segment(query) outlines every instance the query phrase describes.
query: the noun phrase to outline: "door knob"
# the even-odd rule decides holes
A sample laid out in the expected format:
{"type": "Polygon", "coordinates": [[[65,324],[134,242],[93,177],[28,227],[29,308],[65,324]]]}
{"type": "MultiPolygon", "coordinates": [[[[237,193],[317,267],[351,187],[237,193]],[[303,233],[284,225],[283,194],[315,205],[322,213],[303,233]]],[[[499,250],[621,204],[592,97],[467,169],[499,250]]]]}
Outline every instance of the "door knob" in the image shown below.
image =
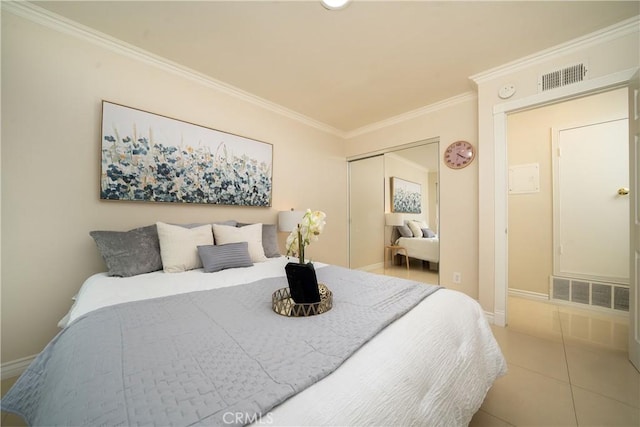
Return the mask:
{"type": "Polygon", "coordinates": [[[623,187],[622,187],[618,189],[617,193],[622,196],[630,194],[629,193],[629,188],[623,187]]]}

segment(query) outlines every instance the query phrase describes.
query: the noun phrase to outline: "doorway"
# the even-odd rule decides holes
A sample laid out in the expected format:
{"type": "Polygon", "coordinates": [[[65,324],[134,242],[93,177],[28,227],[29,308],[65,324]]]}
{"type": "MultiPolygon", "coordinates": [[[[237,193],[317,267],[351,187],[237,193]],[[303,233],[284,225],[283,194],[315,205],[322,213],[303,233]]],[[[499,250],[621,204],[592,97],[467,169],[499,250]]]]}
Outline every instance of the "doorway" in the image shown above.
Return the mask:
{"type": "Polygon", "coordinates": [[[621,180],[628,179],[628,138],[625,124],[620,128],[616,149],[609,149],[615,126],[605,125],[600,135],[588,124],[601,123],[616,123],[627,118],[627,87],[604,92],[507,115],[506,145],[509,174],[507,203],[508,217],[508,273],[509,295],[574,304],[579,307],[600,310],[607,309],[609,314],[628,317],[628,286],[621,292],[622,287],[605,283],[604,271],[610,266],[605,259],[611,251],[612,244],[621,250],[622,257],[628,260],[628,232],[623,229],[628,223],[628,203],[624,209],[623,218],[617,220],[623,228],[616,238],[611,227],[607,228],[605,220],[592,215],[604,204],[604,200],[595,201],[597,187],[604,185],[611,191],[603,197],[616,204],[620,201],[617,194],[618,186],[629,186],[627,181],[617,183],[611,188],[602,183],[615,171],[622,171],[621,180]],[[565,242],[564,255],[573,254],[568,262],[559,263],[561,247],[556,243],[563,238],[565,242]],[[568,130],[566,144],[560,143],[558,137],[562,130],[568,130]],[[562,174],[558,172],[559,159],[563,159],[562,174]],[[596,251],[601,248],[607,253],[599,257],[596,251]],[[622,149],[627,156],[612,155],[622,149]],[[621,236],[627,243],[613,242],[621,236]],[[558,158],[558,145],[564,145],[558,158]],[[588,142],[591,136],[595,137],[592,143],[588,142]],[[594,270],[599,264],[603,269],[594,270]],[[567,221],[557,222],[562,217],[567,221]]]}

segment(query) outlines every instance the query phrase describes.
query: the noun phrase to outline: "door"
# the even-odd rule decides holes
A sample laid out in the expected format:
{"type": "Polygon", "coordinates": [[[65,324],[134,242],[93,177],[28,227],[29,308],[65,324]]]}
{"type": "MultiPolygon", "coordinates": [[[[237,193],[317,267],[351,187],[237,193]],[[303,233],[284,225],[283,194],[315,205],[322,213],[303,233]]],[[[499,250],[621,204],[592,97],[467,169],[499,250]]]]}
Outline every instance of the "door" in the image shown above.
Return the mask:
{"type": "Polygon", "coordinates": [[[384,160],[383,155],[349,162],[349,264],[351,269],[372,269],[381,266],[383,261],[384,237],[384,160]]]}
{"type": "Polygon", "coordinates": [[[640,199],[639,195],[640,183],[640,172],[637,167],[640,162],[640,108],[639,104],[640,90],[640,73],[636,72],[629,85],[629,147],[630,205],[630,273],[629,336],[629,359],[640,372],[640,291],[638,287],[640,283],[640,199]]]}
{"type": "Polygon", "coordinates": [[[563,129],[554,132],[553,144],[554,168],[554,204],[553,236],[554,244],[554,276],[580,278],[627,285],[629,281],[629,197],[620,189],[629,187],[628,156],[628,118],[616,120],[563,129]]]}

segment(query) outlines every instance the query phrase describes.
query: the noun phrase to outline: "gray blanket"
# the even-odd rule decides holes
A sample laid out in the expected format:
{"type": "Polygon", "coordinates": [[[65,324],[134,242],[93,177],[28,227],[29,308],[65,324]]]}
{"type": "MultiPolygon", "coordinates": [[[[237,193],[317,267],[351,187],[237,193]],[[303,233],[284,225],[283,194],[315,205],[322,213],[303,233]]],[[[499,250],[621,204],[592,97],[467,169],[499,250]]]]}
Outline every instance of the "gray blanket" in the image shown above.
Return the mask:
{"type": "Polygon", "coordinates": [[[239,425],[257,421],[277,405],[331,373],[359,348],[386,326],[401,316],[439,287],[330,266],[317,270],[318,279],[332,290],[334,297],[333,309],[321,315],[304,318],[286,318],[271,311],[271,293],[287,284],[285,278],[271,278],[244,285],[122,304],[97,310],[78,319],[56,336],[25,372],[1,402],[2,410],[19,414],[31,425],[239,425]]]}

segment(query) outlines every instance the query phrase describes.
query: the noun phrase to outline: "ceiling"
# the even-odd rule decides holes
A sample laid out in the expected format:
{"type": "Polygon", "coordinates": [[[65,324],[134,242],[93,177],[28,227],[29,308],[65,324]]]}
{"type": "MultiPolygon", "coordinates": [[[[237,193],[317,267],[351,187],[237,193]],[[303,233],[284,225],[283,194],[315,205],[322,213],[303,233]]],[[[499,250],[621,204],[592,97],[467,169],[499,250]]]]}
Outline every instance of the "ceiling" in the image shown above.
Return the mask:
{"type": "Polygon", "coordinates": [[[318,0],[295,1],[38,1],[34,4],[258,97],[307,117],[341,134],[474,90],[470,76],[538,52],[640,14],[640,1],[518,1],[514,2],[458,1],[355,1],[343,10],[327,11],[318,0]]]}

